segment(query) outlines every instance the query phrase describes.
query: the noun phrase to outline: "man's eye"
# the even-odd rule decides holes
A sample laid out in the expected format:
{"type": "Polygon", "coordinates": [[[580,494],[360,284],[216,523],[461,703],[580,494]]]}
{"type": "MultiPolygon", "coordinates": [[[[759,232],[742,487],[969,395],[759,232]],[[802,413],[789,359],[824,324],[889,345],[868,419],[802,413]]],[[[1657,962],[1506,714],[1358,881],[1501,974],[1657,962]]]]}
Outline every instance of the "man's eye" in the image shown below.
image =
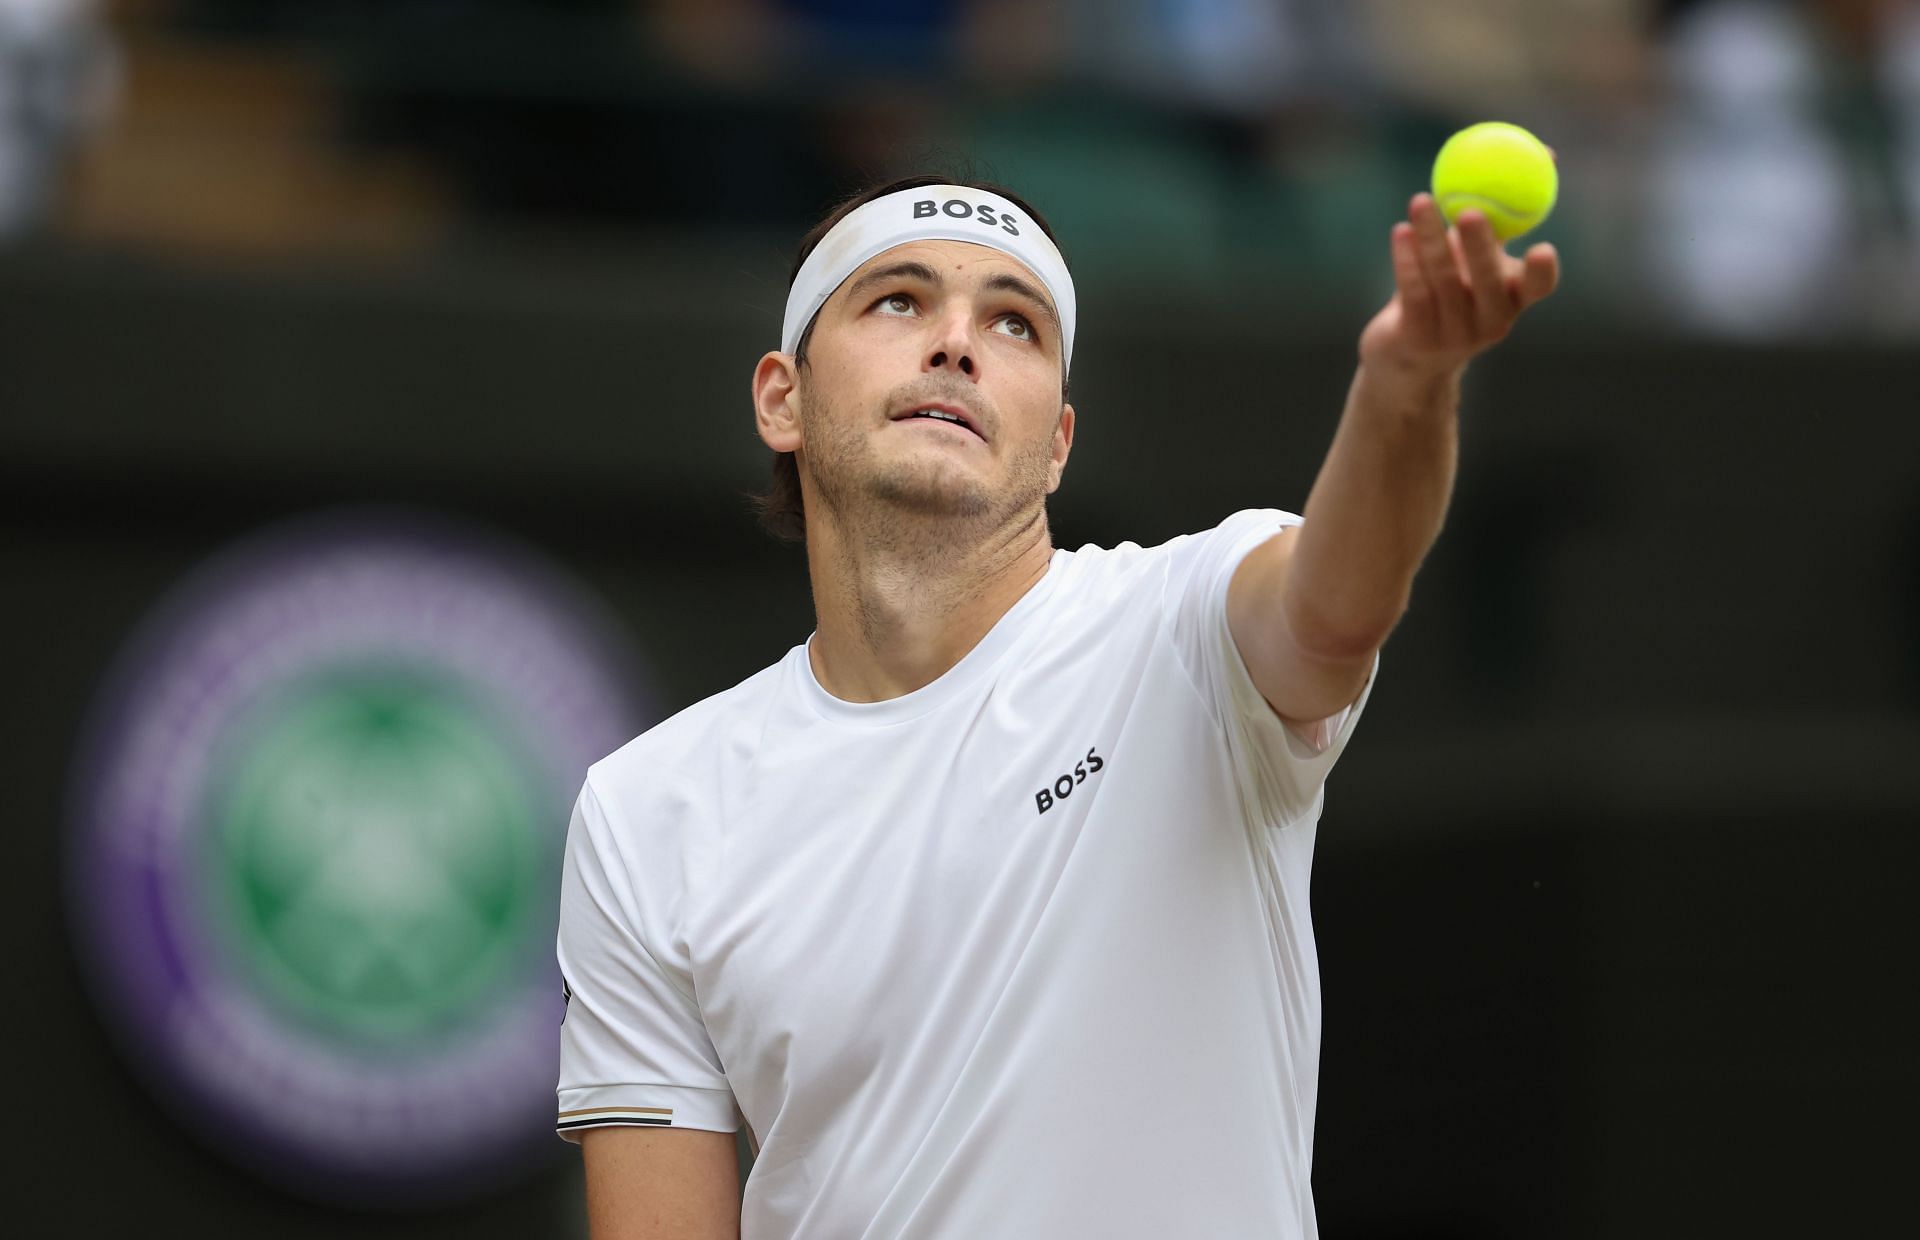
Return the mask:
{"type": "Polygon", "coordinates": [[[914,309],[912,298],[904,294],[894,294],[881,299],[877,307],[890,314],[904,315],[912,313],[914,309]]]}
{"type": "Polygon", "coordinates": [[[1029,322],[1019,315],[1011,314],[1003,317],[996,322],[996,327],[1017,339],[1026,340],[1032,340],[1034,336],[1033,330],[1029,322]]]}

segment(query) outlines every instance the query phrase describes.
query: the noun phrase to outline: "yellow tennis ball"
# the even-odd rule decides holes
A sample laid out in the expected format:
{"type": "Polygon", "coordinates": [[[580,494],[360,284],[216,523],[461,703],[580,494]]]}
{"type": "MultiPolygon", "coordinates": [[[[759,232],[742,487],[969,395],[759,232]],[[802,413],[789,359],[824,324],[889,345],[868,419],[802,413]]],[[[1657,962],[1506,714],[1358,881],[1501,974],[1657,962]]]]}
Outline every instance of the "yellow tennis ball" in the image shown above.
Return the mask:
{"type": "Polygon", "coordinates": [[[1554,206],[1559,181],[1552,153],[1535,135],[1517,125],[1486,121],[1463,129],[1448,139],[1439,152],[1432,170],[1432,193],[1450,224],[1469,207],[1483,212],[1502,241],[1522,235],[1542,223],[1554,206]]]}

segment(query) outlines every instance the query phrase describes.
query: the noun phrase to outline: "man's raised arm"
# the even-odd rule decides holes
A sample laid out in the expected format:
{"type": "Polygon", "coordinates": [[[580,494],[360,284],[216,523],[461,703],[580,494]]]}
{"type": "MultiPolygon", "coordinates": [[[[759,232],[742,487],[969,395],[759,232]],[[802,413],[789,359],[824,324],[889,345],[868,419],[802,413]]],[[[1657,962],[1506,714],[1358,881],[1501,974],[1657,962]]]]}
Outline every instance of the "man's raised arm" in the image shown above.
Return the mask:
{"type": "Polygon", "coordinates": [[[1353,701],[1364,683],[1374,656],[1408,605],[1413,576],[1441,528],[1455,473],[1460,378],[1470,358],[1501,340],[1524,310],[1554,291],[1560,264],[1552,245],[1536,244],[1521,259],[1505,254],[1484,215],[1468,210],[1450,231],[1431,195],[1417,194],[1390,238],[1396,293],[1362,333],[1358,368],[1334,441],[1305,506],[1303,526],[1277,535],[1244,557],[1228,589],[1228,625],[1254,683],[1281,717],[1304,724],[1325,719],[1353,701]]]}

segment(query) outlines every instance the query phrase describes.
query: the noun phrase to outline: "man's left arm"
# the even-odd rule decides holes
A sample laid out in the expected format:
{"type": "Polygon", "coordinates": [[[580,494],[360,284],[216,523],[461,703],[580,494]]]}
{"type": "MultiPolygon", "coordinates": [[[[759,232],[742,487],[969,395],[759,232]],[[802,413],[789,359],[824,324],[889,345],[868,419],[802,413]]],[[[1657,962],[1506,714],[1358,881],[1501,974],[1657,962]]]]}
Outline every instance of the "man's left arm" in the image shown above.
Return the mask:
{"type": "Polygon", "coordinates": [[[1360,336],[1359,366],[1332,446],[1310,493],[1300,526],[1281,532],[1246,555],[1228,585],[1229,629],[1254,684],[1281,718],[1310,741],[1313,725],[1353,702],[1364,685],[1375,655],[1407,607],[1414,574],[1439,533],[1454,482],[1460,378],[1469,360],[1504,337],[1522,312],[1552,292],[1559,279],[1559,259],[1552,245],[1536,244],[1520,259],[1505,253],[1483,214],[1468,210],[1450,230],[1430,194],[1419,194],[1390,238],[1396,293],[1360,336]]]}

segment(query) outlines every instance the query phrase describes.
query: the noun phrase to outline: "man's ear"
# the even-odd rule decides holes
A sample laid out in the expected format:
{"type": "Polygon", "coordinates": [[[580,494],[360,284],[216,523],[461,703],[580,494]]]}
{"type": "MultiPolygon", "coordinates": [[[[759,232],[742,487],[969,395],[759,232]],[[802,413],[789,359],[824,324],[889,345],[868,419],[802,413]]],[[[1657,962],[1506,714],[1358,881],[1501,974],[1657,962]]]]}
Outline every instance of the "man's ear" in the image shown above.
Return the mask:
{"type": "Polygon", "coordinates": [[[760,359],[752,376],[752,393],[757,431],[767,446],[777,453],[797,452],[801,444],[798,389],[798,367],[793,355],[770,351],[760,359]]]}
{"type": "Polygon", "coordinates": [[[1060,419],[1053,437],[1048,493],[1051,494],[1057,490],[1061,483],[1074,438],[1075,412],[1070,403],[1063,404],[1060,419]]]}

